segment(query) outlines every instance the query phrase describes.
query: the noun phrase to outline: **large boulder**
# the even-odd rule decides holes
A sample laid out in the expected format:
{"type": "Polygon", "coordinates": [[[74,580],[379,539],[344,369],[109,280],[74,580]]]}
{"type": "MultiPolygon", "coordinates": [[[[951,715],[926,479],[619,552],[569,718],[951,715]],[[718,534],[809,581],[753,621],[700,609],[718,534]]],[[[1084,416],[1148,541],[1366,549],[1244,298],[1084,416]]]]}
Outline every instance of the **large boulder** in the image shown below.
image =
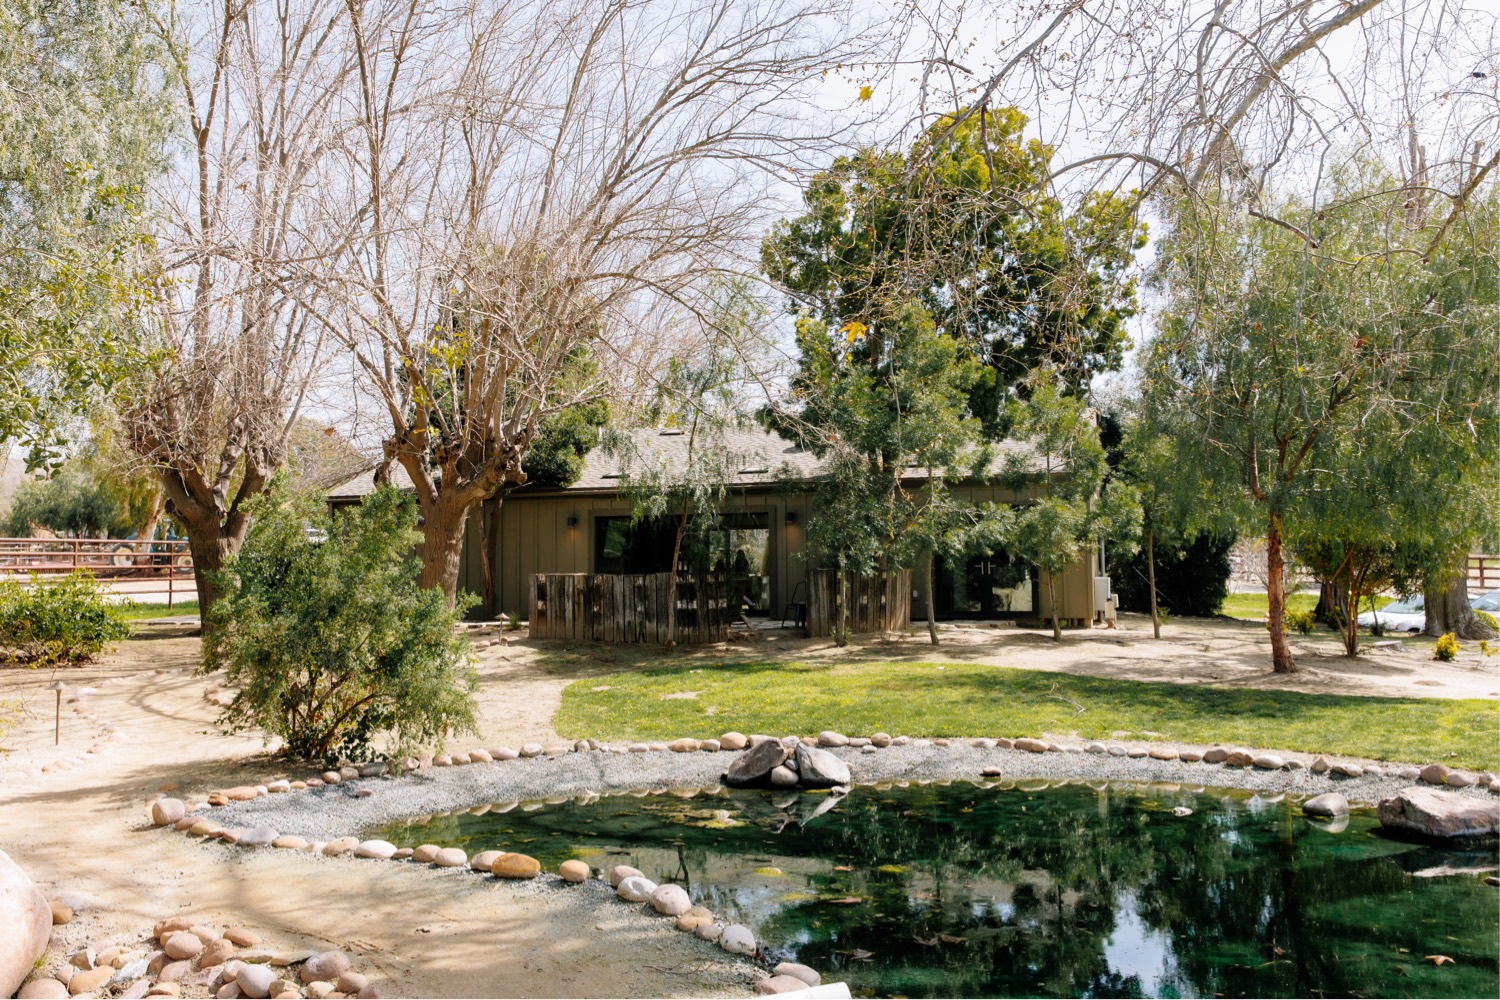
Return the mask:
{"type": "Polygon", "coordinates": [[[735,787],[752,786],[766,782],[772,770],[782,764],[787,758],[787,753],[780,743],[773,741],[766,741],[753,746],[741,753],[730,765],[723,779],[725,784],[735,787]]]}
{"type": "Polygon", "coordinates": [[[45,897],[24,872],[4,852],[0,850],[0,928],[5,929],[0,935],[0,998],[13,996],[45,950],[50,939],[53,921],[51,909],[45,897]]]}
{"type": "Polygon", "coordinates": [[[1428,838],[1439,839],[1493,835],[1500,831],[1500,802],[1418,786],[1411,786],[1378,803],[1377,816],[1383,827],[1428,838]]]}
{"type": "Polygon", "coordinates": [[[850,784],[851,774],[848,765],[836,755],[826,750],[799,745],[795,753],[798,774],[802,787],[815,788],[825,788],[850,784]]]}

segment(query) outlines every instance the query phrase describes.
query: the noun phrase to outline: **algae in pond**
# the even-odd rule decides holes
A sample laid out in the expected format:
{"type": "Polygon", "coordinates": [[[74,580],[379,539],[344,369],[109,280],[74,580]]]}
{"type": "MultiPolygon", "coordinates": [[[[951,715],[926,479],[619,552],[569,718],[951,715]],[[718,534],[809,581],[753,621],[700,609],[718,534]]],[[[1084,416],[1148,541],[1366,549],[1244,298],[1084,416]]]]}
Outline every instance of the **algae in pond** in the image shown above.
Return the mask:
{"type": "Polygon", "coordinates": [[[1288,803],[1232,796],[1112,788],[993,789],[957,784],[870,792],[856,788],[846,799],[728,791],[689,802],[643,799],[589,806],[557,805],[519,817],[454,816],[415,826],[392,824],[377,834],[399,844],[444,843],[475,851],[517,844],[522,833],[536,842],[531,852],[552,868],[587,844],[594,865],[633,864],[655,880],[683,883],[696,901],[753,926],[775,955],[804,962],[873,996],[1133,996],[1252,995],[1496,996],[1500,989],[1500,925],[1495,892],[1474,875],[1419,877],[1414,872],[1495,866],[1494,843],[1448,852],[1382,837],[1369,817],[1356,815],[1338,835],[1313,827],[1288,803]],[[732,827],[693,822],[693,815],[725,815],[732,827]],[[1432,953],[1450,956],[1452,965],[1421,961],[1432,953]]]}

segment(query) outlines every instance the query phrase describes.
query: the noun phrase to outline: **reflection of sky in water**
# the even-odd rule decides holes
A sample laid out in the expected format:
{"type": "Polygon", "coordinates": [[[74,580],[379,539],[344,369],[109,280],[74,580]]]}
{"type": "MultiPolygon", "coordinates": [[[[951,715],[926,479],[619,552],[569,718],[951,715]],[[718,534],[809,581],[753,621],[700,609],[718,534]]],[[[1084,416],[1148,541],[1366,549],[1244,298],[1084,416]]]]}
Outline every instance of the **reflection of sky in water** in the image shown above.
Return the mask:
{"type": "Polygon", "coordinates": [[[1139,981],[1143,995],[1150,997],[1181,997],[1196,996],[1189,984],[1182,982],[1176,971],[1172,944],[1169,935],[1148,929],[1141,917],[1137,898],[1133,892],[1119,892],[1115,898],[1115,926],[1104,942],[1104,957],[1111,970],[1123,978],[1134,977],[1139,981]]]}

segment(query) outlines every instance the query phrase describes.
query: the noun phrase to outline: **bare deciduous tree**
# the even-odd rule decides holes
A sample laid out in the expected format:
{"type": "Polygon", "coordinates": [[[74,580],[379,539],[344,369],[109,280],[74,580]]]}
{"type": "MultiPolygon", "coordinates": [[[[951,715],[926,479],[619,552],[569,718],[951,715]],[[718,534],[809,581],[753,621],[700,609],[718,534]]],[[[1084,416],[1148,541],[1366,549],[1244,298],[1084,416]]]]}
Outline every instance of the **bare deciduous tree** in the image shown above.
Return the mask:
{"type": "Polygon", "coordinates": [[[323,328],[311,321],[319,270],[340,228],[317,215],[310,194],[326,181],[327,145],[337,130],[338,98],[352,62],[345,54],[346,19],[342,5],[321,0],[272,5],[223,0],[197,3],[175,1],[148,9],[175,69],[185,140],[156,198],[160,293],[148,335],[158,361],[135,374],[122,389],[122,419],[131,445],[157,471],[169,504],[186,529],[194,562],[201,610],[205,615],[218,595],[210,575],[238,550],[247,528],[245,501],[265,489],[286,458],[288,437],[319,359],[323,328]]]}
{"type": "Polygon", "coordinates": [[[545,415],[649,378],[671,347],[672,333],[698,310],[706,281],[749,264],[773,203],[771,172],[789,170],[803,152],[830,139],[808,112],[811,87],[860,43],[844,29],[840,0],[677,0],[474,4],[438,13],[416,1],[361,4],[348,2],[358,70],[359,132],[341,147],[347,184],[328,192],[335,213],[355,220],[359,232],[342,264],[340,303],[323,321],[344,337],[365,390],[381,402],[390,423],[384,452],[414,483],[424,523],[423,583],[455,595],[465,521],[471,508],[524,478],[522,461],[545,415]]]}

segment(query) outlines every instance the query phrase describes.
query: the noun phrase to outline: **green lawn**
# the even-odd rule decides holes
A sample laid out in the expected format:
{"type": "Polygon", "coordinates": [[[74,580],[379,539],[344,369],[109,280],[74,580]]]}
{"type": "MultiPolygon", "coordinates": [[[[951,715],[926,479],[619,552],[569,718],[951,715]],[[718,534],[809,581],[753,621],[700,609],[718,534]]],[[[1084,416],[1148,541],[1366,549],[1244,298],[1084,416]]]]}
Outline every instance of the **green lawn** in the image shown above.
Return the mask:
{"type": "MultiPolygon", "coordinates": [[[[1220,609],[1220,614],[1237,619],[1259,621],[1265,620],[1268,610],[1268,596],[1263,593],[1232,593],[1227,595],[1220,609]]],[[[1310,611],[1315,608],[1317,601],[1317,593],[1295,593],[1288,596],[1286,602],[1288,610],[1297,611],[1310,611]]]]}
{"type": "Polygon", "coordinates": [[[975,664],[807,663],[732,662],[706,666],[684,665],[624,672],[576,681],[565,689],[555,726],[567,738],[634,740],[715,736],[723,732],[813,734],[828,728],[859,736],[879,731],[916,736],[1008,736],[1072,734],[1081,739],[1131,739],[1204,744],[1219,742],[1417,762],[1440,760],[1463,767],[1500,769],[1500,705],[1487,701],[1330,696],[1094,678],[975,664]]]}
{"type": "Polygon", "coordinates": [[[158,618],[198,615],[199,609],[198,602],[194,600],[179,600],[174,602],[170,610],[165,602],[135,602],[118,607],[118,611],[126,621],[135,621],[158,618]]]}
{"type": "MultiPolygon", "coordinates": [[[[1220,609],[1220,614],[1241,620],[1263,621],[1268,614],[1268,599],[1266,593],[1232,593],[1227,595],[1220,609]]],[[[1288,595],[1286,601],[1287,609],[1293,611],[1311,611],[1315,609],[1318,596],[1316,592],[1299,592],[1288,595]]],[[[1370,600],[1376,610],[1391,602],[1392,598],[1378,595],[1372,599],[1361,599],[1361,611],[1370,610],[1370,600]]]]}

